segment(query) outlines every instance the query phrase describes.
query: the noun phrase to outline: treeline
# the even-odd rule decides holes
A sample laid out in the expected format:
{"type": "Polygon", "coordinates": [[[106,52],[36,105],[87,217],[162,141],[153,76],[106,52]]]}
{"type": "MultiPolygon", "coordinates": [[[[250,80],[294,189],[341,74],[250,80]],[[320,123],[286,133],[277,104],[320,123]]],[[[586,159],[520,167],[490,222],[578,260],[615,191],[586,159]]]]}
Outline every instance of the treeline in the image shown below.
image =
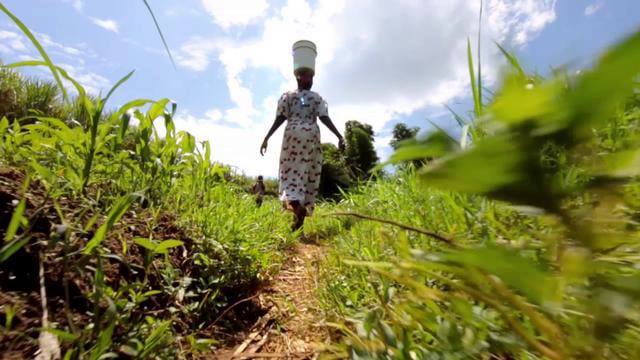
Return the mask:
{"type": "MultiPolygon", "coordinates": [[[[339,199],[341,191],[346,191],[361,182],[370,180],[375,173],[374,169],[378,165],[380,160],[374,146],[375,134],[371,125],[354,120],[346,122],[344,131],[346,144],[344,153],[340,152],[333,143],[323,143],[323,166],[319,195],[326,199],[339,199]]],[[[394,126],[390,144],[395,151],[400,145],[415,141],[420,128],[416,127],[409,127],[403,123],[399,123],[394,126]]]]}

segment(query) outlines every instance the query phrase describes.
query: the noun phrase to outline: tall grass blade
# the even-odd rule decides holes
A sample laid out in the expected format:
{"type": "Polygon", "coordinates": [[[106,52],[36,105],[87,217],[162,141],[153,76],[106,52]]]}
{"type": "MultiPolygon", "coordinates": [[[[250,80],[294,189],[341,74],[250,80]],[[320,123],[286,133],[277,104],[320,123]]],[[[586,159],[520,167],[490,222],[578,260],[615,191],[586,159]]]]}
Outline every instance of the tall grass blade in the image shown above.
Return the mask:
{"type": "Polygon", "coordinates": [[[462,127],[468,124],[468,122],[460,115],[449,106],[447,105],[445,105],[448,110],[449,110],[460,127],[462,127]]]}
{"type": "Polygon", "coordinates": [[[31,238],[30,239],[30,235],[25,237],[19,237],[14,240],[9,242],[4,246],[0,250],[0,264],[8,259],[15,253],[27,244],[31,238]]]}
{"type": "Polygon", "coordinates": [[[428,120],[431,125],[438,130],[448,137],[451,141],[457,144],[458,144],[458,140],[454,138],[447,132],[441,127],[434,122],[430,120],[428,120]]]}
{"type": "Polygon", "coordinates": [[[463,125],[460,141],[460,145],[461,149],[465,149],[468,145],[469,127],[469,125],[465,125],[464,127],[463,125]]]}
{"type": "MultiPolygon", "coordinates": [[[[480,107],[480,111],[482,111],[482,102],[483,98],[482,93],[483,87],[482,83],[481,52],[482,17],[483,9],[483,2],[484,1],[480,0],[479,21],[478,34],[477,55],[478,67],[477,71],[478,75],[477,83],[478,93],[478,103],[480,107]]],[[[476,115],[479,116],[479,114],[476,115]]]]}
{"type": "Polygon", "coordinates": [[[474,103],[474,112],[476,117],[480,117],[481,105],[481,100],[479,96],[478,87],[477,87],[475,74],[473,62],[473,58],[470,40],[468,38],[467,45],[467,54],[468,60],[469,74],[471,85],[474,103]]]}
{"type": "Polygon", "coordinates": [[[106,220],[96,232],[92,239],[87,244],[83,252],[87,254],[91,253],[94,249],[100,245],[102,241],[106,238],[106,234],[111,228],[125,213],[136,198],[134,195],[128,195],[121,198],[114,204],[109,213],[106,220]]]}
{"type": "Polygon", "coordinates": [[[26,198],[23,198],[19,203],[13,213],[8,226],[5,234],[4,241],[7,242],[13,240],[22,221],[24,212],[26,207],[26,198]]]}
{"type": "Polygon", "coordinates": [[[43,58],[46,64],[49,68],[62,94],[63,98],[65,102],[69,102],[69,98],[65,88],[59,75],[56,67],[53,63],[41,44],[38,41],[28,27],[23,23],[11,12],[0,2],[0,10],[10,17],[11,19],[29,39],[36,48],[40,54],[43,58]]]}
{"type": "Polygon", "coordinates": [[[162,32],[158,22],[152,9],[148,3],[147,0],[143,0],[143,1],[149,12],[153,20],[159,35],[161,39],[167,53],[175,69],[176,66],[170,50],[162,32]]]}
{"type": "Polygon", "coordinates": [[[6,243],[15,239],[14,238],[20,225],[23,221],[24,213],[26,209],[26,194],[29,188],[30,180],[28,176],[24,182],[22,188],[22,192],[23,196],[21,200],[14,211],[11,218],[6,230],[4,239],[6,243]]]}
{"type": "Polygon", "coordinates": [[[133,74],[134,74],[135,70],[132,70],[132,71],[122,78],[112,87],[103,101],[103,105],[107,103],[108,100],[115,91],[117,88],[130,79],[133,74]]]}
{"type": "Polygon", "coordinates": [[[504,56],[509,62],[511,65],[517,72],[522,78],[526,78],[526,74],[521,66],[521,65],[515,55],[511,53],[508,51],[498,43],[496,42],[497,47],[498,47],[504,56]]]}

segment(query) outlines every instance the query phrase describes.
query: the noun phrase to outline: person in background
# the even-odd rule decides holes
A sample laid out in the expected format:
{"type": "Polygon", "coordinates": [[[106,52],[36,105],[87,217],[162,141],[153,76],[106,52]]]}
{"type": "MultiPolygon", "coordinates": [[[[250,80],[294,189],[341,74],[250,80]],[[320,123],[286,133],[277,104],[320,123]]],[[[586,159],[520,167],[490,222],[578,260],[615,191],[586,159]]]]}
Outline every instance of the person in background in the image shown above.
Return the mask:
{"type": "Polygon", "coordinates": [[[303,225],[305,217],[313,212],[319,186],[322,163],[322,150],[320,136],[320,129],[317,123],[317,118],[338,138],[340,150],[344,149],[344,139],[329,117],[327,104],[319,94],[310,90],[313,84],[314,70],[307,68],[295,69],[295,74],[298,86],[296,90],[284,93],[279,99],[275,121],[265,137],[259,152],[264,156],[267,149],[268,140],[273,134],[286,120],[287,124],[284,133],[280,156],[279,175],[279,186],[280,198],[284,207],[293,211],[294,215],[293,231],[300,229],[303,225]]]}
{"type": "Polygon", "coordinates": [[[256,195],[256,203],[259,208],[262,204],[266,189],[263,181],[263,177],[261,174],[257,179],[256,183],[254,184],[252,188],[252,192],[256,195]]]}

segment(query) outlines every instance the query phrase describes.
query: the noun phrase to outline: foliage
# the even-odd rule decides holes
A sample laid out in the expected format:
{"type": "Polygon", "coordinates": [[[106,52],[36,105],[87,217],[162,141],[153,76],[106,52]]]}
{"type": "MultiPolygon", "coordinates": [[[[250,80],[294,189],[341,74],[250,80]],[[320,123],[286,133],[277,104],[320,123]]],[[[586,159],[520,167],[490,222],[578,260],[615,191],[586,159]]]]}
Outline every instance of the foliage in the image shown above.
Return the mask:
{"type": "Polygon", "coordinates": [[[335,251],[324,272],[325,286],[321,294],[329,316],[346,337],[345,346],[333,349],[339,354],[356,358],[552,358],[635,358],[639,355],[638,310],[637,230],[638,202],[638,130],[640,119],[634,81],[640,71],[640,34],[636,34],[606,53],[594,68],[574,78],[565,75],[547,80],[525,76],[518,69],[508,76],[490,104],[475,104],[482,116],[467,124],[475,135],[473,144],[463,149],[442,147],[442,137],[398,149],[393,161],[420,159],[437,152],[447,154],[413,174],[410,170],[393,179],[368,185],[337,206],[340,211],[359,211],[374,217],[390,218],[450,238],[447,242],[369,222],[346,220],[321,220],[314,227],[339,227],[344,230],[335,237],[335,251]]]}
{"type": "Polygon", "coordinates": [[[60,339],[65,358],[184,358],[198,352],[211,350],[218,335],[215,330],[231,319],[217,316],[277,270],[282,260],[282,252],[292,241],[287,217],[280,215],[279,203],[271,200],[258,210],[251,197],[229,181],[230,168],[212,162],[209,142],[197,143],[193,135],[176,129],[173,118],[177,105],[167,100],[134,99],[113,110],[107,109],[108,98],[133,75],[124,76],[105,96],[92,98],[64,69],[44,62],[30,61],[0,67],[0,214],[9,213],[9,218],[0,220],[0,284],[1,352],[31,357],[37,348],[37,337],[43,331],[60,339]],[[25,78],[11,69],[24,66],[46,66],[73,85],[77,96],[65,103],[52,83],[25,78]],[[32,302],[39,293],[38,282],[44,283],[48,293],[49,325],[40,322],[41,304],[32,302]],[[47,269],[38,280],[38,261],[47,269]]]}
{"type": "MultiPolygon", "coordinates": [[[[627,359],[640,357],[638,222],[640,218],[640,104],[637,78],[640,71],[640,34],[636,34],[606,53],[593,69],[578,76],[558,74],[549,79],[527,75],[515,56],[499,47],[512,68],[489,103],[485,101],[480,64],[474,66],[470,42],[467,51],[474,107],[472,120],[453,114],[463,131],[459,140],[438,129],[421,140],[398,142],[391,163],[430,160],[423,168],[405,167],[395,175],[342,192],[353,181],[367,179],[378,160],[373,147],[373,128],[355,121],[346,123],[347,157],[325,143],[322,193],[332,197],[339,191],[344,198],[339,204],[323,204],[305,230],[331,239],[332,248],[322,268],[320,295],[327,320],[344,337],[327,349],[339,357],[413,359],[566,359],[627,359]],[[342,216],[326,216],[336,209],[342,216]]],[[[173,119],[177,106],[169,100],[135,99],[109,112],[108,99],[132,74],[126,76],[105,96],[94,97],[49,58],[28,28],[0,4],[0,8],[26,33],[45,59],[0,67],[0,305],[0,350],[5,354],[34,355],[38,334],[48,333],[60,340],[66,358],[189,358],[211,349],[218,339],[215,329],[230,321],[224,315],[279,269],[285,248],[294,241],[276,200],[257,208],[245,187],[254,180],[237,176],[227,167],[212,162],[210,145],[176,129],[173,119]],[[11,69],[20,66],[47,66],[55,77],[56,84],[23,77],[11,69]],[[69,100],[62,78],[72,83],[78,96],[69,100]],[[42,310],[38,297],[48,292],[49,296],[42,310]]],[[[404,128],[398,139],[414,131],[404,128]]]]}
{"type": "Polygon", "coordinates": [[[370,172],[375,166],[378,161],[378,158],[373,144],[374,140],[374,133],[371,126],[357,121],[347,121],[345,125],[346,155],[345,156],[347,165],[352,173],[359,179],[365,179],[370,176],[370,172]]]}
{"type": "Polygon", "coordinates": [[[352,184],[353,180],[348,170],[345,159],[336,146],[330,143],[322,143],[323,151],[323,159],[319,191],[319,196],[325,199],[339,200],[342,191],[346,191],[352,184]]]}
{"type": "Polygon", "coordinates": [[[419,127],[407,127],[407,125],[403,123],[397,123],[394,127],[392,131],[392,140],[390,141],[390,145],[394,150],[398,149],[403,141],[411,140],[416,138],[416,136],[420,129],[419,127]]]}

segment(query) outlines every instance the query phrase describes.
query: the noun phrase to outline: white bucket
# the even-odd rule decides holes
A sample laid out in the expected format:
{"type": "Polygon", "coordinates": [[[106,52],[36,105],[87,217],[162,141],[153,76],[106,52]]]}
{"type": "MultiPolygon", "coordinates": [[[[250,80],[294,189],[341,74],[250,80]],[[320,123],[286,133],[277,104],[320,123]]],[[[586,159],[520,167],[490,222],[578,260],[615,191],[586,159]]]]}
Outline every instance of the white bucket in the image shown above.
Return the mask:
{"type": "Polygon", "coordinates": [[[300,40],[293,44],[294,73],[294,74],[299,70],[304,68],[311,69],[315,74],[315,62],[317,54],[316,46],[313,42],[306,40],[300,40]]]}

